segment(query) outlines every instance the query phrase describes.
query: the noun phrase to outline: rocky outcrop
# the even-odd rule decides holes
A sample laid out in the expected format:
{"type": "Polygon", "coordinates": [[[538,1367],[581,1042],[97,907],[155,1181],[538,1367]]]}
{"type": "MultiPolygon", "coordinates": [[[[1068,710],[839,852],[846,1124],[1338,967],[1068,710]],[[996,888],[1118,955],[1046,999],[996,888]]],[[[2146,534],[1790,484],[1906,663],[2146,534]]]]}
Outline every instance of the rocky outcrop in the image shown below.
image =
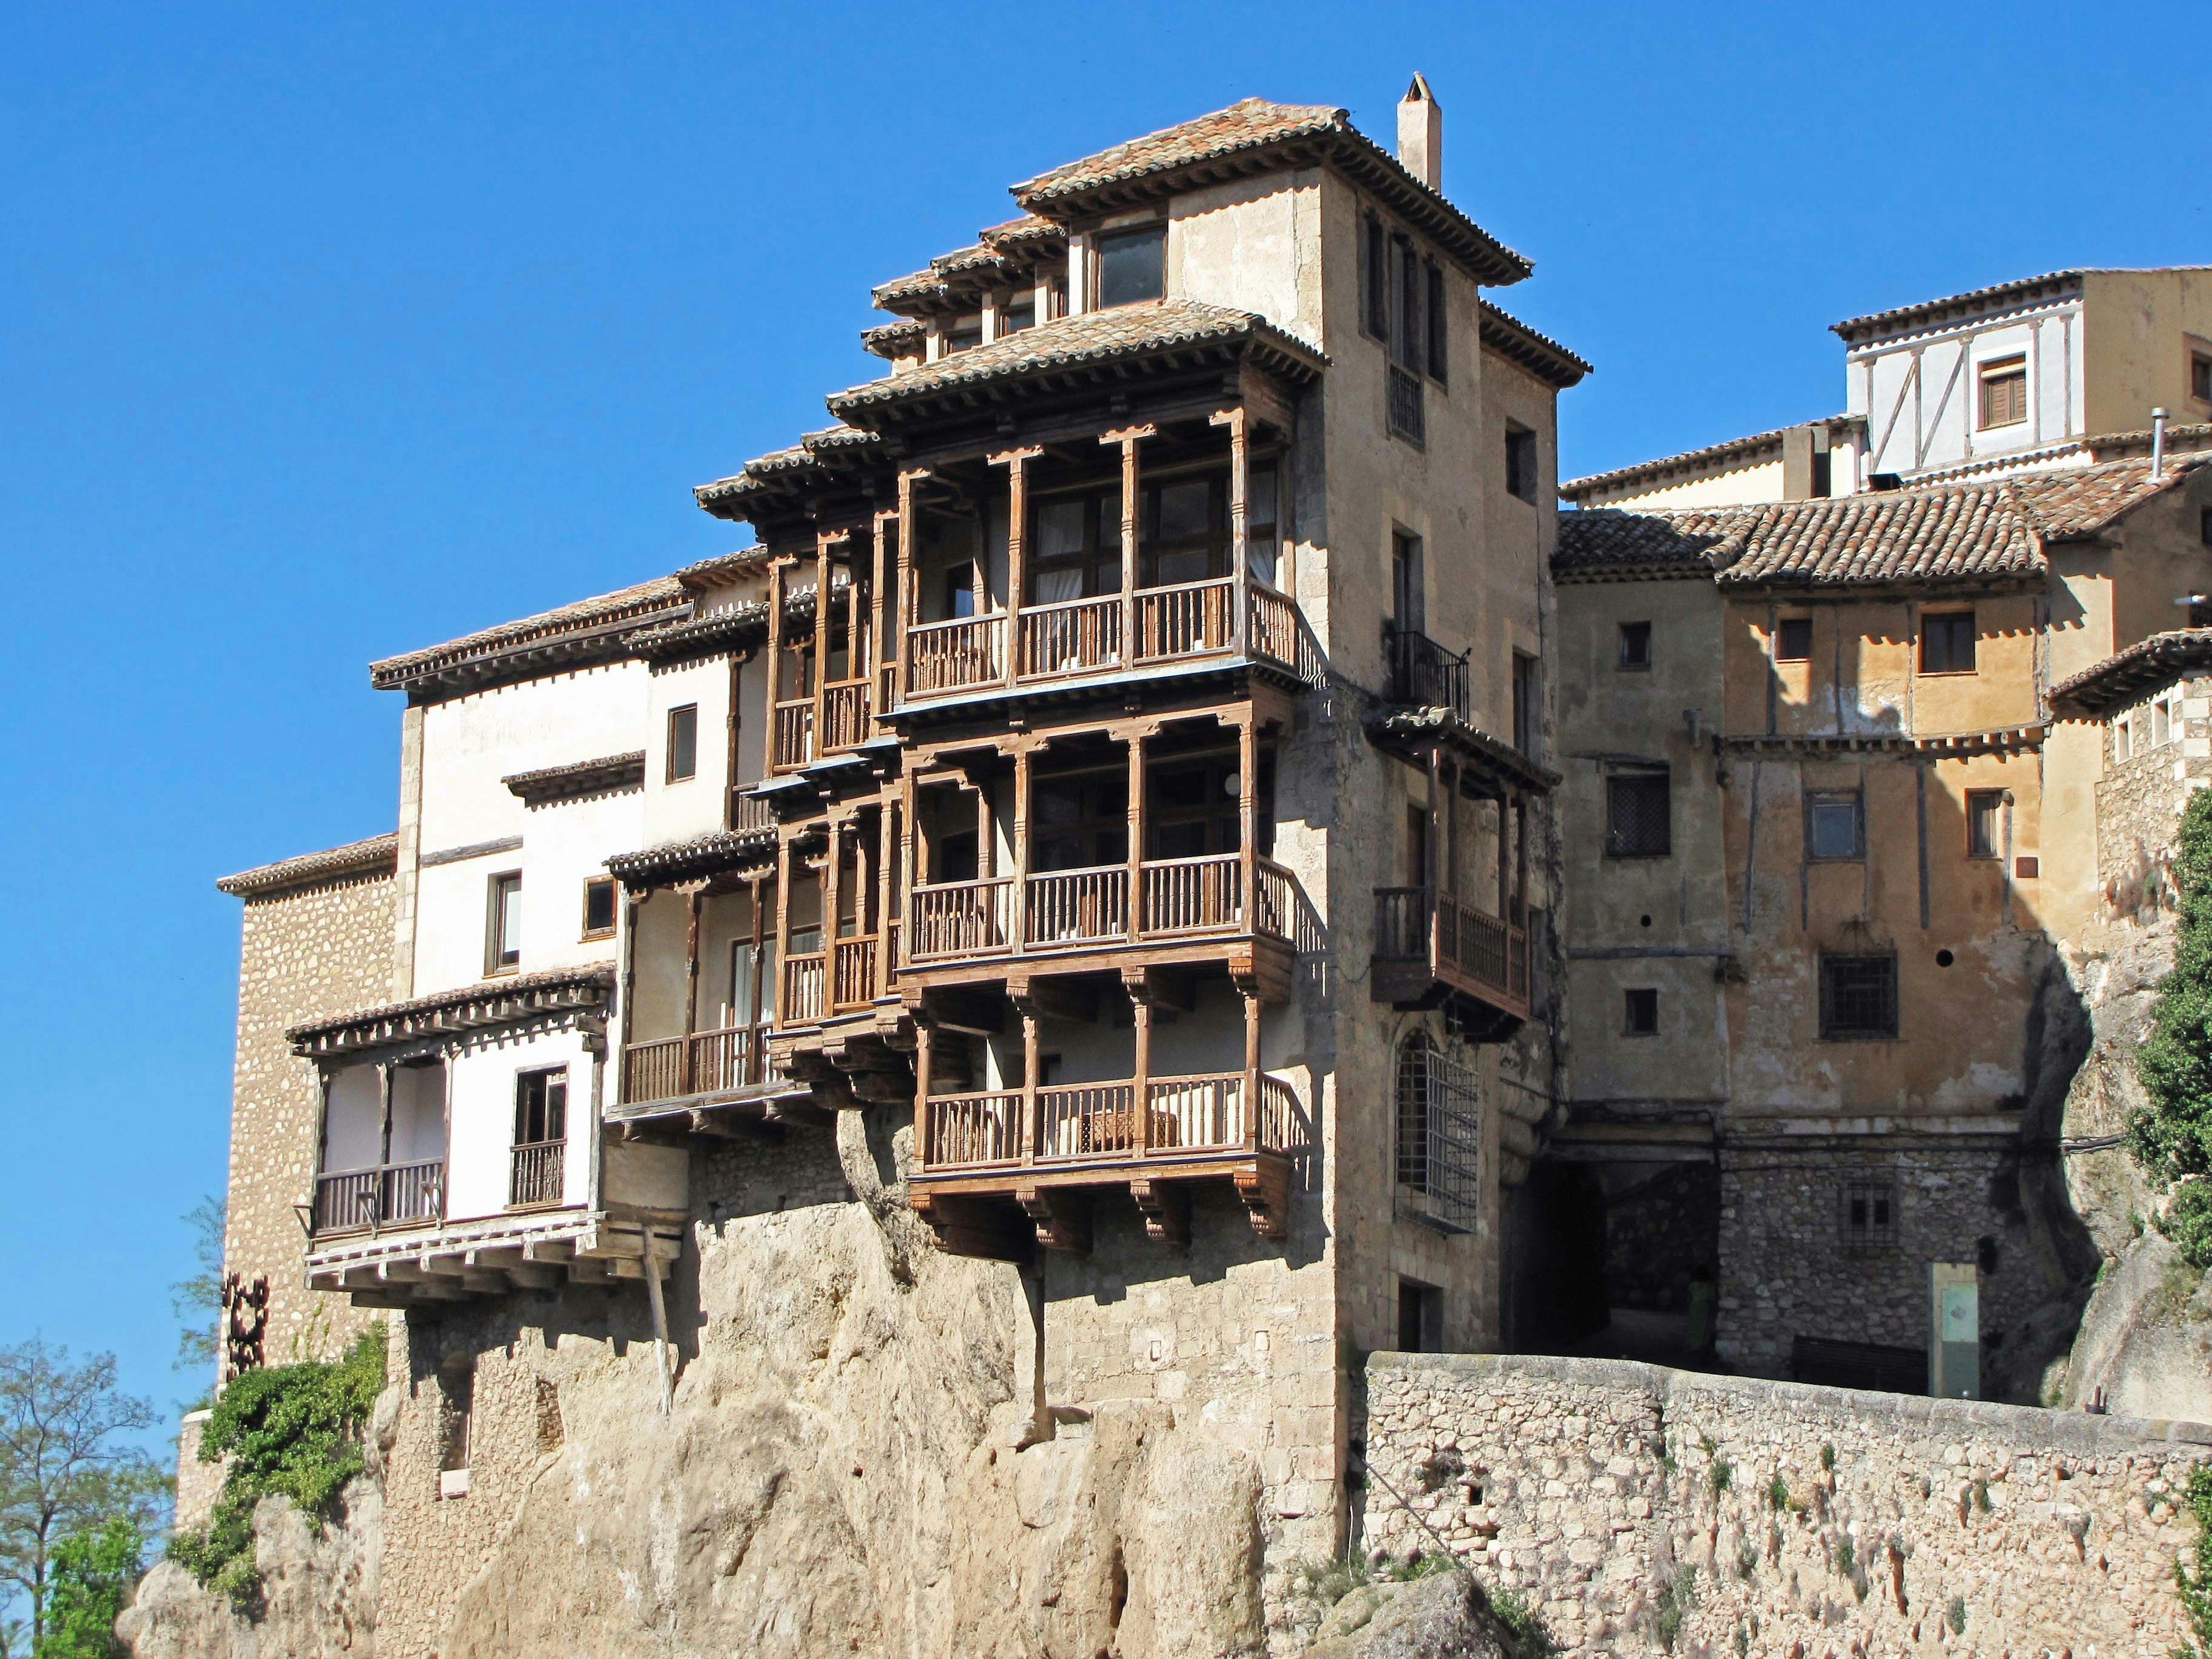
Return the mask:
{"type": "Polygon", "coordinates": [[[1352,1589],[1331,1611],[1303,1659],[1513,1659],[1516,1652],[1511,1636],[1498,1626],[1474,1581],[1463,1572],[1443,1572],[1413,1583],[1371,1584],[1352,1589]]]}

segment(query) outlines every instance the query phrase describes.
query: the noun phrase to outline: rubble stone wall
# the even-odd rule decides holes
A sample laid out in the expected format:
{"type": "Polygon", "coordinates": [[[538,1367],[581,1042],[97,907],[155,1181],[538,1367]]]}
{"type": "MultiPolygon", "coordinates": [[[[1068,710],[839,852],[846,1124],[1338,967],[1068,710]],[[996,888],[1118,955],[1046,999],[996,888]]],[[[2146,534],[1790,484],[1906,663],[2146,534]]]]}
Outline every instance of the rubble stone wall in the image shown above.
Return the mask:
{"type": "Polygon", "coordinates": [[[1680,1372],[1628,1362],[1516,1357],[1381,1354],[1368,1362],[1363,1545],[1402,1557],[1436,1550],[1430,1528],[1489,1589],[1511,1591],[1536,1609],[1564,1654],[2050,1652],[2165,1659],[2185,1634],[2172,1566],[2196,1532],[2177,1500],[2191,1466],[2212,1458],[2212,1428],[1968,1401],[1939,1401],[1680,1372]]]}
{"type": "MultiPolygon", "coordinates": [[[[2104,722],[2105,771],[2097,782],[2098,876],[2108,918],[2152,915],[2175,903],[2172,858],[2180,814],[2190,793],[2212,781],[2212,676],[2181,681],[2179,714],[2166,743],[2152,746],[2139,738],[2127,760],[2117,760],[2112,718],[2104,722]]],[[[2153,731],[2148,702],[2122,714],[2139,733],[2153,731]]]]}

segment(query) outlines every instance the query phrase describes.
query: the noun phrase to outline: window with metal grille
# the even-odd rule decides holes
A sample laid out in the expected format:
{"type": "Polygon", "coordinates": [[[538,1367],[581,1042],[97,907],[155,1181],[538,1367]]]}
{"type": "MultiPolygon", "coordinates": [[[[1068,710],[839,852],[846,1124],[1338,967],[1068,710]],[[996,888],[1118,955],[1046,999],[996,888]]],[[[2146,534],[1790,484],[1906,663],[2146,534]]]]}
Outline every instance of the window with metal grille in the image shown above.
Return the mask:
{"type": "Polygon", "coordinates": [[[1979,369],[1979,426],[1983,430],[2024,422],[2027,416],[2027,382],[2024,356],[2015,356],[1984,363],[1979,369]]]}
{"type": "Polygon", "coordinates": [[[1607,778],[1607,812],[1606,856],[1613,858],[1661,857],[1670,853],[1670,780],[1666,771],[1613,773],[1607,778]]]}
{"type": "Polygon", "coordinates": [[[1894,1187],[1887,1182],[1852,1182],[1844,1183],[1840,1193],[1839,1228],[1842,1242],[1848,1246],[1873,1246],[1893,1244],[1897,1238],[1897,1202],[1894,1187]]]}
{"type": "Polygon", "coordinates": [[[1404,1039],[1399,1049],[1396,1080],[1396,1176],[1401,1203],[1413,1217],[1446,1231],[1472,1231],[1479,1211],[1480,1093],[1474,1072],[1447,1059],[1428,1035],[1418,1032],[1404,1039]]]}
{"type": "Polygon", "coordinates": [[[1968,611],[1928,615],[1922,618],[1919,671],[1923,674],[1976,672],[1976,634],[1974,612],[1968,611]]]}
{"type": "Polygon", "coordinates": [[[1823,1039],[1890,1038],[1897,1035],[1896,957],[1889,955],[1874,956],[1824,956],[1820,962],[1820,1028],[1823,1039]]]}
{"type": "Polygon", "coordinates": [[[1860,791],[1810,791],[1806,797],[1806,826],[1807,857],[1814,861],[1862,860],[1864,856],[1863,816],[1860,791]]]}

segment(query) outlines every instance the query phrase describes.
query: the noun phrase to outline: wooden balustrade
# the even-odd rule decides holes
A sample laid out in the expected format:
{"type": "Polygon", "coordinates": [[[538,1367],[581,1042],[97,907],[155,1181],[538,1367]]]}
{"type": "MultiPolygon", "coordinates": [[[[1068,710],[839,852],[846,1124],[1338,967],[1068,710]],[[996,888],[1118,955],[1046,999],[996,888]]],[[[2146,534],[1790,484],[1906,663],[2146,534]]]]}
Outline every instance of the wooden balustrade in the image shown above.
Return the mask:
{"type": "Polygon", "coordinates": [[[1119,939],[1126,933],[1127,923],[1127,866],[1115,866],[1030,875],[1023,939],[1026,945],[1078,944],[1119,939]]]}
{"type": "Polygon", "coordinates": [[[1262,1073],[1233,1071],[1148,1079],[1144,1087],[1144,1109],[1138,1110],[1138,1084],[1130,1079],[1037,1089],[1032,1103],[1021,1091],[931,1097],[927,1103],[928,1128],[923,1152],[924,1173],[943,1173],[994,1165],[1125,1164],[1199,1153],[1264,1152],[1295,1158],[1310,1149],[1310,1135],[1295,1091],[1287,1082],[1262,1073]]]}
{"type": "Polygon", "coordinates": [[[1235,582],[1227,578],[1139,590],[1137,659],[1139,663],[1224,652],[1231,646],[1235,582]]]}
{"type": "Polygon", "coordinates": [[[1476,996],[1510,1014],[1528,1015],[1529,999],[1528,960],[1526,931],[1448,894],[1439,898],[1425,887],[1374,889],[1376,906],[1375,956],[1380,961],[1425,963],[1432,978],[1476,996]]]}
{"type": "Polygon", "coordinates": [[[770,1074],[765,1065],[765,1025],[748,1025],[631,1043],[623,1051],[621,1102],[628,1105],[738,1089],[769,1080],[770,1074]]]}
{"type": "Polygon", "coordinates": [[[1121,594],[1114,594],[1026,608],[1020,613],[1018,673],[1022,678],[1048,678],[1096,672],[1121,663],[1122,603],[1121,594]]]}
{"type": "Polygon", "coordinates": [[[1254,860],[1257,889],[1255,913],[1253,919],[1254,932],[1294,943],[1297,937],[1297,882],[1287,869],[1271,860],[1261,856],[1254,860]]]}
{"type": "Polygon", "coordinates": [[[823,1016],[826,965],[826,952],[819,951],[791,956],[783,965],[783,994],[779,1006],[781,1024],[787,1025],[819,1021],[823,1016]]]}
{"type": "Polygon", "coordinates": [[[861,744],[869,736],[868,679],[865,678],[831,683],[824,685],[819,750],[823,754],[848,751],[861,744]]]}
{"type": "Polygon", "coordinates": [[[747,783],[732,791],[729,827],[732,831],[741,833],[774,829],[775,817],[768,801],[744,792],[754,786],[747,783]]]}
{"type": "Polygon", "coordinates": [[[557,1205],[563,1200],[566,1140],[552,1140],[513,1146],[508,1205],[513,1207],[557,1205]]]}
{"type": "Polygon", "coordinates": [[[868,1006],[875,998],[878,941],[873,935],[837,939],[835,947],[831,990],[833,1012],[842,1012],[868,1006]]]}
{"type": "Polygon", "coordinates": [[[1194,858],[1147,861],[1142,867],[1144,884],[1142,927],[1147,936],[1181,934],[1234,927],[1242,919],[1240,856],[1234,853],[1194,858]]]}
{"type": "Polygon", "coordinates": [[[442,1214],[445,1162],[438,1159],[331,1172],[317,1176],[313,1208],[313,1230],[316,1235],[375,1230],[385,1225],[413,1224],[437,1219],[442,1214]]]}
{"type": "Polygon", "coordinates": [[[1004,676],[1005,617],[1000,614],[921,624],[906,630],[904,655],[908,666],[907,693],[911,696],[954,691],[1000,683],[1004,676]]]}
{"type": "Polygon", "coordinates": [[[1011,937],[1006,912],[1012,878],[1000,878],[979,881],[918,887],[912,890],[907,926],[908,960],[921,962],[961,955],[998,954],[1008,949],[1011,937]]]}
{"type": "Polygon", "coordinates": [[[781,771],[803,767],[814,758],[814,703],[811,699],[779,702],[774,709],[774,748],[771,769],[781,771]]]}

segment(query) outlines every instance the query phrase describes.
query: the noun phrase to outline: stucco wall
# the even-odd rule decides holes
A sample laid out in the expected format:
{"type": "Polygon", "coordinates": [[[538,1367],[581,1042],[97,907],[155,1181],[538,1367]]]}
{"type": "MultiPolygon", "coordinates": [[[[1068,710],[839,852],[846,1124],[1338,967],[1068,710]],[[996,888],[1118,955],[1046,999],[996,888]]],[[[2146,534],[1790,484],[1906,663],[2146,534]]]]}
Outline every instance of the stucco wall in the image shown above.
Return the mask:
{"type": "Polygon", "coordinates": [[[2184,1633],[2172,1565],[2196,1532],[2176,1504],[2189,1468],[2212,1452],[2212,1429],[1700,1376],[1622,1362],[1384,1354],[1368,1363],[1366,1446],[1375,1472],[1364,1495],[1365,1545],[1403,1556],[1435,1549],[1417,1511],[1486,1585],[1514,1592],[1534,1606],[1565,1654],[2044,1651],[2163,1659],[2184,1633]],[[1681,1616],[1671,1642],[1660,1633],[1669,1600],[1681,1616]]]}

